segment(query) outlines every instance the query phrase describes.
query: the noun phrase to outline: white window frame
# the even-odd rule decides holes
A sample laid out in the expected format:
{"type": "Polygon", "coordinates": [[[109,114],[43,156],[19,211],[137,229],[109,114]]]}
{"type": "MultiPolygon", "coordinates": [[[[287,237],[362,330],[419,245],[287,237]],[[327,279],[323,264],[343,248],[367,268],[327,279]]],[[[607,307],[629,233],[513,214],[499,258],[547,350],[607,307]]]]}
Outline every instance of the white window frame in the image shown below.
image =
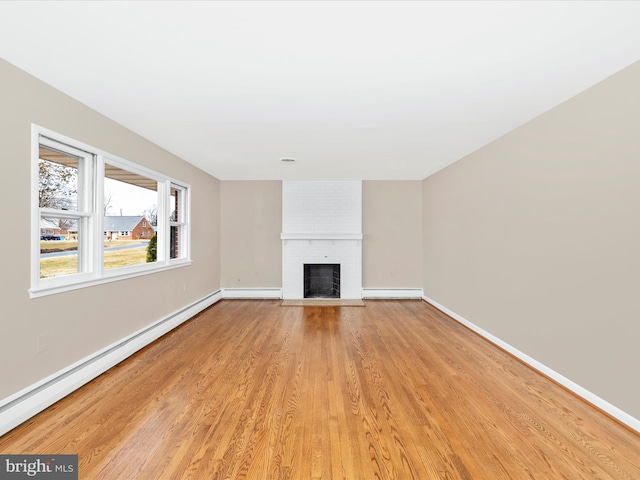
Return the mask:
{"type": "Polygon", "coordinates": [[[31,243],[31,280],[30,297],[34,298],[125,279],[189,265],[191,264],[190,211],[190,185],[165,175],[32,123],[32,175],[31,210],[32,214],[31,243]],[[157,227],[158,241],[156,262],[111,269],[104,269],[103,243],[104,239],[103,215],[105,162],[109,164],[154,180],[158,182],[158,223],[157,227]],[[85,189],[81,199],[79,194],[77,211],[68,211],[40,208],[38,203],[39,159],[39,145],[49,145],[62,144],[72,155],[84,154],[87,164],[78,174],[79,191],[85,189]],[[83,242],[78,257],[79,273],[40,279],[40,218],[44,213],[52,216],[78,219],[79,241],[83,242]],[[169,210],[169,195],[172,188],[179,187],[184,194],[183,205],[184,215],[181,221],[181,255],[174,259],[169,258],[169,237],[170,233],[169,210]],[[84,235],[79,235],[82,227],[84,235]],[[49,140],[41,142],[43,138],[49,140]]]}
{"type": "MultiPolygon", "coordinates": [[[[190,245],[187,240],[190,236],[190,197],[189,193],[190,189],[186,186],[177,182],[170,182],[168,199],[171,201],[170,193],[171,189],[175,190],[179,192],[178,201],[178,221],[173,221],[170,217],[171,206],[167,205],[168,208],[166,216],[169,226],[169,233],[172,226],[178,228],[178,249],[179,255],[173,260],[177,260],[181,258],[190,258],[190,245]]],[[[170,241],[168,248],[170,252],[170,241]]]]}

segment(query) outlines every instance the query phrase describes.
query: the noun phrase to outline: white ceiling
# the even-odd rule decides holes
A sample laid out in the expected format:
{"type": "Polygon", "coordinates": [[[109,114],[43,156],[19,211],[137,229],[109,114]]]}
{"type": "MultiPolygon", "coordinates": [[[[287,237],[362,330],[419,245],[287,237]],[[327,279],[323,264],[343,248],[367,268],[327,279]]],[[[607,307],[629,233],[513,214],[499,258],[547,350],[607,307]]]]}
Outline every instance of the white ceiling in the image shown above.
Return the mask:
{"type": "Polygon", "coordinates": [[[589,1],[473,2],[308,2],[176,2],[4,2],[0,2],[0,53],[1,57],[220,179],[351,178],[374,179],[421,179],[468,154],[625,67],[640,59],[640,2],[589,1]],[[283,157],[297,159],[292,165],[280,162],[283,157]]]}

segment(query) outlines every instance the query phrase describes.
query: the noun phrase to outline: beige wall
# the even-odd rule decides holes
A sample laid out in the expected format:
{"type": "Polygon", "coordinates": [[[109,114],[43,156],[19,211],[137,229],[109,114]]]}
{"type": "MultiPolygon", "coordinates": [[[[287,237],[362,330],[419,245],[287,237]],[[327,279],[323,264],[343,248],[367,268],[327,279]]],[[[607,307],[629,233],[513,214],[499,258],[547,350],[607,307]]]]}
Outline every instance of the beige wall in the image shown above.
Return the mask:
{"type": "Polygon", "coordinates": [[[640,419],[640,383],[636,381],[640,359],[640,303],[637,299],[640,280],[640,122],[640,62],[628,68],[423,181],[424,237],[424,290],[429,297],[630,414],[640,419]]]}
{"type": "Polygon", "coordinates": [[[282,227],[282,181],[221,181],[221,285],[226,288],[282,288],[282,246],[280,238],[282,227]]]}
{"type": "Polygon", "coordinates": [[[0,59],[0,147],[4,187],[0,191],[0,203],[3,207],[3,222],[11,227],[0,239],[3,261],[0,288],[3,312],[0,318],[0,364],[3,370],[0,385],[0,399],[5,397],[43,378],[214,291],[219,288],[219,181],[0,59]],[[191,266],[41,298],[29,299],[30,277],[30,147],[32,122],[193,185],[192,200],[193,234],[191,266]],[[37,354],[38,335],[49,334],[48,351],[37,354]]]}
{"type": "MultiPolygon", "coordinates": [[[[282,288],[282,247],[280,236],[282,226],[282,185],[280,181],[221,181],[221,285],[226,288],[282,288]]],[[[363,287],[368,288],[421,288],[422,236],[422,183],[418,181],[363,181],[363,287]]]]}
{"type": "Polygon", "coordinates": [[[420,288],[422,284],[421,272],[422,256],[422,183],[418,181],[363,181],[363,218],[362,222],[363,234],[363,288],[420,288]]]}

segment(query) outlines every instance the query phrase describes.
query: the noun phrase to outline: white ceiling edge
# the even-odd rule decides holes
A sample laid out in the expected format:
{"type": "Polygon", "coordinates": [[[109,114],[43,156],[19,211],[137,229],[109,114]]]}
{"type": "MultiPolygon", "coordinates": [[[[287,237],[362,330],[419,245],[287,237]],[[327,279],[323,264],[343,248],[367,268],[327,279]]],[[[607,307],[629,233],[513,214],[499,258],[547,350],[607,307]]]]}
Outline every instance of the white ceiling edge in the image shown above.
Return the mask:
{"type": "Polygon", "coordinates": [[[420,180],[464,157],[639,60],[640,56],[640,2],[196,2],[4,2],[0,2],[0,56],[13,64],[221,180],[337,179],[420,180]],[[296,158],[295,164],[282,164],[282,157],[296,158]]]}

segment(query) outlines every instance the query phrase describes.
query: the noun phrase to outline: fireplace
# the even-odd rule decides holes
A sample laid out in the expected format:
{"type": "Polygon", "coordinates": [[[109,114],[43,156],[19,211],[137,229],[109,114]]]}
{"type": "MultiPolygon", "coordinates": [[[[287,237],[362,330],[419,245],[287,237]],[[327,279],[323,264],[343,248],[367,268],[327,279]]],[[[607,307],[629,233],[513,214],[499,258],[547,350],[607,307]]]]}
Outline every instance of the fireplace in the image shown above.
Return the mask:
{"type": "Polygon", "coordinates": [[[362,180],[284,180],[282,184],[282,298],[289,300],[318,297],[348,299],[362,299],[362,180]],[[324,277],[324,281],[317,278],[324,277]]]}
{"type": "Polygon", "coordinates": [[[340,298],[340,264],[304,264],[304,298],[340,298]]]}

